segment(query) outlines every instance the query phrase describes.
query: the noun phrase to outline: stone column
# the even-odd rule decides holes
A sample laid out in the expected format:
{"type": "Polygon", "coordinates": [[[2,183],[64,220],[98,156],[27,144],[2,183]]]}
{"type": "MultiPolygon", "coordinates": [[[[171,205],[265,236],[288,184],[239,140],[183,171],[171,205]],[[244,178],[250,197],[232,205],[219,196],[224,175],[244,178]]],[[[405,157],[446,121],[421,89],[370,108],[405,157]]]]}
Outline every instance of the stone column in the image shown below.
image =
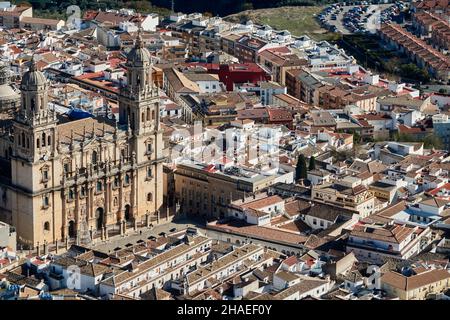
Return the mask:
{"type": "Polygon", "coordinates": [[[124,220],[120,220],[120,224],[119,226],[120,230],[120,234],[121,236],[124,235],[124,229],[125,225],[124,224],[124,220]]]}
{"type": "Polygon", "coordinates": [[[148,212],[148,210],[145,216],[146,226],[148,229],[150,225],[150,216],[148,212]]]}
{"type": "Polygon", "coordinates": [[[48,245],[46,240],[44,240],[43,249],[44,255],[48,254],[48,245]]]}
{"type": "Polygon", "coordinates": [[[91,241],[92,243],[94,239],[93,238],[93,229],[91,225],[89,232],[91,241]]]}
{"type": "Polygon", "coordinates": [[[138,230],[137,229],[137,220],[135,216],[133,220],[134,225],[133,228],[134,226],[134,231],[138,230]]]}

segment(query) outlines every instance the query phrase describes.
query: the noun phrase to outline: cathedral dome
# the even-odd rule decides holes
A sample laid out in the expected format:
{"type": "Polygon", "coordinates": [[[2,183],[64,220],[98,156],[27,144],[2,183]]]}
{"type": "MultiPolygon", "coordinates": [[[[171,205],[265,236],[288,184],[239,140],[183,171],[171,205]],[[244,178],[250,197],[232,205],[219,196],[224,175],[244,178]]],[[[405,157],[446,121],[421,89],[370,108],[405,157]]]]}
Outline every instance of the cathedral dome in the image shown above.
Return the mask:
{"type": "Polygon", "coordinates": [[[21,89],[24,90],[33,90],[33,88],[38,88],[46,85],[47,84],[47,80],[43,73],[38,70],[37,69],[36,65],[34,60],[33,60],[31,65],[29,71],[24,74],[22,78],[21,85],[21,89]]]}
{"type": "Polygon", "coordinates": [[[4,110],[14,109],[18,104],[20,100],[20,93],[16,89],[10,82],[10,77],[8,68],[4,65],[0,65],[0,111],[6,111],[4,110]]]}
{"type": "Polygon", "coordinates": [[[127,58],[127,63],[130,65],[137,66],[141,66],[152,63],[151,62],[151,56],[149,52],[144,46],[142,38],[139,32],[135,47],[128,53],[127,58]]]}

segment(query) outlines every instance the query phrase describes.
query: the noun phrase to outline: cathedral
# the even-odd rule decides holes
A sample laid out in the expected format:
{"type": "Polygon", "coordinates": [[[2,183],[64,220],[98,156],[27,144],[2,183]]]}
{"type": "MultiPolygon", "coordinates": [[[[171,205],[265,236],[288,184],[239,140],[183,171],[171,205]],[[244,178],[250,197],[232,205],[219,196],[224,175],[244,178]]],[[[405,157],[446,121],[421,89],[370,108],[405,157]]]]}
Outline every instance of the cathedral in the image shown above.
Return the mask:
{"type": "Polygon", "coordinates": [[[34,60],[28,72],[23,75],[20,87],[21,94],[19,106],[13,117],[1,120],[0,153],[0,219],[16,228],[18,241],[25,249],[61,241],[88,242],[95,238],[107,239],[111,235],[124,234],[128,230],[159,223],[159,211],[163,201],[162,170],[162,132],[160,127],[159,96],[157,87],[153,84],[151,57],[139,34],[135,45],[126,57],[127,83],[121,87],[119,97],[119,121],[105,118],[87,118],[73,121],[66,115],[57,113],[48,103],[48,92],[49,84],[46,78],[36,67],[34,60]]]}

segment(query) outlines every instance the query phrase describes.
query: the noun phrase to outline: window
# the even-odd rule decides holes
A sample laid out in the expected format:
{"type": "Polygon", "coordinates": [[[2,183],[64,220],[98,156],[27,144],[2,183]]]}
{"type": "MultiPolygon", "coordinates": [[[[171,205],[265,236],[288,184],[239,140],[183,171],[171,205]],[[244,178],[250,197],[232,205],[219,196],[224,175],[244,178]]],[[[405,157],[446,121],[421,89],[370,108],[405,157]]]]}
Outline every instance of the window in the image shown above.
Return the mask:
{"type": "Polygon", "coordinates": [[[92,159],[91,157],[92,163],[93,164],[97,164],[98,156],[96,151],[93,151],[92,154],[92,159]]]}
{"type": "Polygon", "coordinates": [[[47,194],[45,195],[44,195],[42,199],[42,203],[43,207],[48,207],[49,205],[49,198],[47,194]]]}
{"type": "Polygon", "coordinates": [[[82,186],[80,191],[80,195],[83,197],[87,196],[86,195],[86,187],[84,186],[82,186]]]}
{"type": "Polygon", "coordinates": [[[63,166],[63,171],[66,176],[68,176],[70,172],[70,164],[69,162],[65,162],[63,166]]]}
{"type": "Polygon", "coordinates": [[[147,143],[147,152],[148,154],[152,153],[152,144],[151,143],[147,143]]]}
{"type": "Polygon", "coordinates": [[[69,189],[68,198],[69,200],[73,200],[74,199],[75,193],[73,189],[71,189],[73,188],[69,189]]]}
{"type": "Polygon", "coordinates": [[[149,167],[147,169],[147,178],[152,178],[152,169],[153,168],[149,167]]]}
{"type": "Polygon", "coordinates": [[[49,177],[48,172],[48,168],[44,168],[42,171],[42,181],[46,182],[47,180],[48,182],[49,177]]]}
{"type": "Polygon", "coordinates": [[[113,184],[114,188],[117,188],[119,185],[119,179],[116,177],[115,176],[113,184]]]}
{"type": "Polygon", "coordinates": [[[46,143],[46,134],[44,133],[42,133],[42,147],[45,147],[46,143]]]}
{"type": "Polygon", "coordinates": [[[102,183],[103,182],[99,181],[98,180],[96,188],[97,192],[101,192],[102,190],[102,183]]]}
{"type": "Polygon", "coordinates": [[[50,224],[48,221],[44,223],[44,231],[50,231],[50,224]]]}
{"type": "Polygon", "coordinates": [[[148,193],[147,196],[147,201],[153,201],[153,198],[152,193],[148,193]]]}
{"type": "Polygon", "coordinates": [[[126,174],[125,177],[124,181],[126,185],[128,185],[130,181],[130,178],[128,174],[126,174]]]}

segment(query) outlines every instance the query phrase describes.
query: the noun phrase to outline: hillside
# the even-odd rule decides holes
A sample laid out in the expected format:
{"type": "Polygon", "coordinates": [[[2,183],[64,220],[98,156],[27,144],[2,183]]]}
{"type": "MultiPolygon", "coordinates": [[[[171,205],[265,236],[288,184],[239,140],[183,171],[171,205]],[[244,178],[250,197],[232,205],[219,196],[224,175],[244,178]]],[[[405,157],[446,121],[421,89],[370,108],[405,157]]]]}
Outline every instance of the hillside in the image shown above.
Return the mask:
{"type": "Polygon", "coordinates": [[[322,11],[322,7],[316,6],[307,6],[295,7],[289,6],[287,7],[273,8],[267,9],[249,10],[245,11],[225,17],[226,20],[233,22],[245,22],[251,19],[254,23],[261,24],[267,24],[276,29],[281,30],[288,30],[294,35],[300,36],[306,34],[317,40],[336,40],[336,35],[328,33],[321,27],[314,17],[322,11]]]}

